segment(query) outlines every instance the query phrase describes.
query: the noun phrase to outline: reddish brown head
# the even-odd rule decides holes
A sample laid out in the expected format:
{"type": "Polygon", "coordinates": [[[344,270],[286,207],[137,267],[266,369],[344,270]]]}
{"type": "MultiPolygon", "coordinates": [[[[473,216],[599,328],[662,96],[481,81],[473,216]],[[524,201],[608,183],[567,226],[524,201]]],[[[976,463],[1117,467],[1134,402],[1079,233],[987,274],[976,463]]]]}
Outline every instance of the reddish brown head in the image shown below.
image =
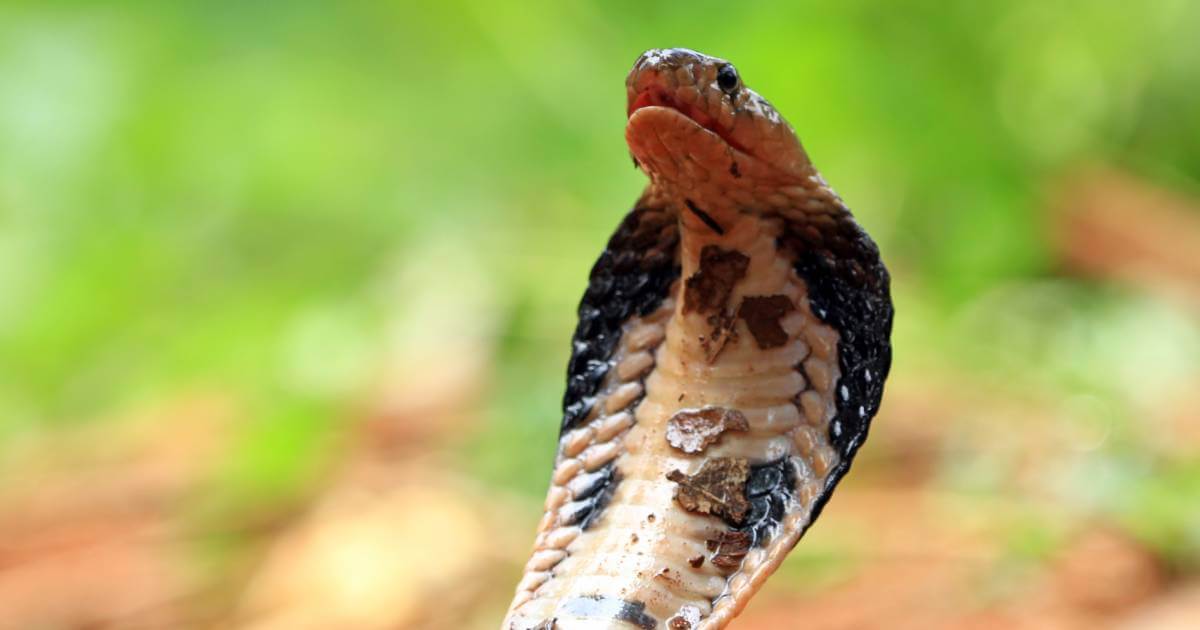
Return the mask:
{"type": "Polygon", "coordinates": [[[649,50],[640,56],[627,78],[628,110],[627,140],[635,158],[653,179],[668,185],[675,182],[722,180],[733,186],[787,185],[802,180],[812,174],[811,164],[792,128],[767,101],[745,86],[736,69],[727,61],[682,48],[649,50]]]}

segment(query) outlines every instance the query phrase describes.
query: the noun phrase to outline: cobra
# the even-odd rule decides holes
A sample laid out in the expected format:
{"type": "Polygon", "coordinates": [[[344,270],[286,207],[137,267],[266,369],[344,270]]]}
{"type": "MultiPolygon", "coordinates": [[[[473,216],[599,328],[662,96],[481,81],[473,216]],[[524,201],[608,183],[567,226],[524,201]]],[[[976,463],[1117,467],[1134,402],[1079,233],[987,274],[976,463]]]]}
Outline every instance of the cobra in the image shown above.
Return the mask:
{"type": "Polygon", "coordinates": [[[746,86],[730,62],[683,48],[642,53],[627,78],[628,110],[626,138],[636,164],[651,180],[592,268],[573,339],[557,454],[533,550],[502,627],[509,629],[641,628],[710,629],[725,627],[743,608],[817,518],[863,442],[879,405],[891,361],[890,337],[893,315],[888,275],[875,244],[812,165],[791,127],[768,102],[746,86]]]}

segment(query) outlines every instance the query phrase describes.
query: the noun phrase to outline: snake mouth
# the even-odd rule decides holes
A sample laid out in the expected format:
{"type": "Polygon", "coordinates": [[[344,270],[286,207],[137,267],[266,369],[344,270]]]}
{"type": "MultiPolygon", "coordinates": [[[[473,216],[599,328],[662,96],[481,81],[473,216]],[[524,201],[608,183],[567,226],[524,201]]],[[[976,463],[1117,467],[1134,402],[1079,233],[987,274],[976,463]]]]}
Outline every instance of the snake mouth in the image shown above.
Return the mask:
{"type": "Polygon", "coordinates": [[[641,91],[630,103],[628,109],[628,116],[632,116],[637,110],[648,107],[660,107],[675,110],[699,126],[711,132],[719,137],[726,143],[735,149],[743,153],[750,154],[748,150],[733,138],[731,133],[720,125],[717,119],[698,107],[676,99],[671,93],[659,86],[651,86],[641,91]]]}

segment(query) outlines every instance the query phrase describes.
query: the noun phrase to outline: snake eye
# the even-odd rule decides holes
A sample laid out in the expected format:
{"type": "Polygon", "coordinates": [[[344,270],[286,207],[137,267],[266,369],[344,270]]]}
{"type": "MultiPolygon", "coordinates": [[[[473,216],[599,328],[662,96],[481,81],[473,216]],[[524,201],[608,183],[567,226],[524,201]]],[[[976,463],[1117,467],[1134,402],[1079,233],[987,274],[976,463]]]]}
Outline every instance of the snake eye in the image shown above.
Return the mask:
{"type": "Polygon", "coordinates": [[[718,71],[716,77],[718,87],[723,91],[727,93],[732,93],[736,91],[738,86],[739,80],[736,69],[730,64],[725,64],[718,71]]]}

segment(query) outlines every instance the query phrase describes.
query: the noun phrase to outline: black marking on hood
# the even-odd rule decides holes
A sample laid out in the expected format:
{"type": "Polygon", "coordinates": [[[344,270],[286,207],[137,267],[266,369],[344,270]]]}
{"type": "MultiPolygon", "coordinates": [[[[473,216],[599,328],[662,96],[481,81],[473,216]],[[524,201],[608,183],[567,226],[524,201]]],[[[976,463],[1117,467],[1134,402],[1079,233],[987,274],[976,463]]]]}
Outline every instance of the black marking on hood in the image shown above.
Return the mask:
{"type": "Polygon", "coordinates": [[[578,525],[585,530],[589,528],[601,518],[620,481],[620,475],[612,462],[594,473],[578,476],[567,485],[576,484],[578,493],[573,495],[573,500],[563,505],[559,511],[560,523],[565,526],[578,525]]]}
{"type": "Polygon", "coordinates": [[[640,202],[625,218],[592,269],[587,289],[578,308],[578,322],[572,342],[572,351],[567,370],[568,378],[563,404],[562,433],[575,427],[589,414],[596,401],[595,396],[612,366],[612,356],[622,333],[622,325],[632,317],[647,315],[657,309],[680,274],[677,252],[679,238],[676,216],[664,208],[650,207],[640,202]]]}
{"type": "Polygon", "coordinates": [[[750,509],[742,526],[736,529],[749,533],[751,537],[750,545],[762,546],[774,533],[793,499],[796,477],[794,464],[786,457],[774,461],[752,466],[746,482],[745,494],[749,501],[750,509]]]}
{"type": "Polygon", "coordinates": [[[718,235],[724,235],[726,230],[710,215],[699,207],[690,199],[685,199],[685,204],[689,210],[718,235]]]}
{"type": "Polygon", "coordinates": [[[569,614],[584,618],[621,621],[629,623],[645,630],[652,630],[657,627],[657,620],[645,612],[646,603],[639,601],[633,601],[596,595],[568,599],[559,609],[569,614]]]}
{"type": "Polygon", "coordinates": [[[810,524],[816,520],[836,484],[848,470],[855,454],[867,437],[870,422],[878,410],[892,358],[890,340],[894,311],[890,295],[890,276],[880,258],[877,246],[846,210],[837,207],[832,214],[817,214],[787,221],[776,245],[793,258],[795,271],[806,283],[812,313],[839,333],[837,349],[840,377],[834,385],[835,413],[830,423],[829,439],[839,454],[839,463],[829,474],[825,488],[814,505],[810,524]]]}
{"type": "Polygon", "coordinates": [[[571,497],[575,500],[581,500],[589,498],[597,494],[614,478],[614,467],[612,461],[603,467],[593,472],[577,474],[566,485],[566,489],[571,493],[571,497]]]}

